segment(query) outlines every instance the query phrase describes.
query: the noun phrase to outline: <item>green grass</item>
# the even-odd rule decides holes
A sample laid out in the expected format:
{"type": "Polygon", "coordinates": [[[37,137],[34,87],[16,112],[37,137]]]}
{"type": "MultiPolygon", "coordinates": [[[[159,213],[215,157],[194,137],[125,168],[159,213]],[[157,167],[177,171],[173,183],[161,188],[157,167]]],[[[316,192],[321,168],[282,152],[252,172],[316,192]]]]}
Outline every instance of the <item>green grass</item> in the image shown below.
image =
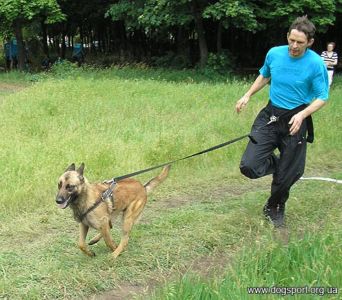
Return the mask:
{"type": "MultiPolygon", "coordinates": [[[[278,295],[284,295],[284,289],[289,288],[288,295],[292,290],[294,299],[320,299],[322,293],[331,293],[329,299],[340,299],[341,295],[342,269],[341,257],[342,253],[341,243],[342,231],[340,226],[336,226],[342,216],[340,207],[341,203],[340,197],[337,193],[340,189],[325,194],[326,186],[318,183],[319,187],[310,203],[302,203],[296,207],[296,211],[290,209],[289,213],[292,217],[289,226],[290,230],[282,230],[278,232],[271,232],[260,226],[255,226],[252,231],[253,235],[248,236],[240,252],[235,255],[235,259],[226,269],[223,274],[209,279],[201,277],[190,272],[154,292],[151,299],[242,299],[259,298],[254,294],[249,294],[247,289],[255,287],[278,288],[278,295]],[[310,292],[296,294],[291,288],[297,287],[308,288],[310,292]],[[311,207],[319,208],[319,212],[306,213],[311,207]],[[326,199],[322,208],[322,199],[326,199]]],[[[310,185],[301,183],[295,188],[294,195],[296,196],[307,191],[310,185]]],[[[268,297],[276,299],[276,295],[269,293],[268,297]]],[[[254,206],[249,201],[247,205],[254,206]]]]}
{"type": "MultiPolygon", "coordinates": [[[[139,287],[142,294],[146,285],[159,285],[165,281],[170,284],[150,296],[162,299],[204,299],[213,292],[212,299],[223,299],[228,292],[235,300],[246,296],[246,286],[296,285],[333,286],[341,282],[341,266],[334,257],[341,257],[341,185],[318,182],[299,182],[293,189],[288,208],[289,242],[284,242],[261,217],[260,210],[268,194],[270,178],[253,181],[247,180],[240,175],[238,165],[246,140],[199,157],[175,164],[167,181],[151,196],[140,223],[134,227],[128,248],[116,261],[112,261],[108,250],[103,242],[92,247],[97,255],[93,260],[85,256],[77,249],[78,227],[69,210],[58,210],[54,201],[58,177],[71,162],[86,163],[85,176],[93,182],[121,175],[190,154],[247,133],[257,113],[267,103],[267,90],[263,91],[254,98],[246,111],[239,115],[234,112],[235,103],[248,87],[251,82],[215,78],[210,80],[193,72],[123,68],[83,71],[63,66],[48,75],[0,75],[0,81],[22,85],[27,87],[15,93],[4,93],[0,98],[0,238],[0,298],[19,299],[79,299],[127,284],[139,287]],[[210,261],[219,259],[224,274],[204,281],[186,270],[198,261],[210,261]],[[182,284],[173,284],[183,273],[187,274],[182,284]],[[172,298],[172,291],[183,298],[172,298]]],[[[341,80],[336,78],[329,103],[325,108],[314,116],[316,142],[309,146],[306,172],[307,176],[324,176],[342,179],[341,105],[342,87],[341,80]]],[[[158,171],[139,176],[139,180],[146,181],[158,171]]],[[[112,235],[118,241],[119,229],[116,225],[112,235]]]]}

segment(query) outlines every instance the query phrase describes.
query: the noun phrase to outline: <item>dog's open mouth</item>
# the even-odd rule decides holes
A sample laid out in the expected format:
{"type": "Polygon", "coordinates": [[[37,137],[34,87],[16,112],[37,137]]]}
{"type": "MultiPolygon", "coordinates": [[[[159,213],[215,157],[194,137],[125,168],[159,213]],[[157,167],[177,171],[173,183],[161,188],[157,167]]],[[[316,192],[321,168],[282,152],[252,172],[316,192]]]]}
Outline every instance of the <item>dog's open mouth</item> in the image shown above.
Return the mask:
{"type": "Polygon", "coordinates": [[[64,209],[70,204],[71,197],[70,195],[67,199],[61,198],[63,197],[58,197],[56,200],[56,202],[59,208],[64,209]]]}

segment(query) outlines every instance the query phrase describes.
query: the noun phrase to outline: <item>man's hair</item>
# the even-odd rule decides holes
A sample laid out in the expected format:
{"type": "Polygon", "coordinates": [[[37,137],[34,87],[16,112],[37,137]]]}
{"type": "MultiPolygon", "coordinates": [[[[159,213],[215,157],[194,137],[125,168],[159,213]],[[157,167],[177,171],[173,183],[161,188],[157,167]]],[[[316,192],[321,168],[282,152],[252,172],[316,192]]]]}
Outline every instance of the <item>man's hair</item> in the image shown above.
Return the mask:
{"type": "Polygon", "coordinates": [[[300,17],[297,17],[290,26],[288,32],[291,33],[291,30],[295,29],[299,31],[304,33],[309,41],[310,40],[314,37],[316,29],[314,24],[306,17],[308,16],[304,16],[300,17]]]}

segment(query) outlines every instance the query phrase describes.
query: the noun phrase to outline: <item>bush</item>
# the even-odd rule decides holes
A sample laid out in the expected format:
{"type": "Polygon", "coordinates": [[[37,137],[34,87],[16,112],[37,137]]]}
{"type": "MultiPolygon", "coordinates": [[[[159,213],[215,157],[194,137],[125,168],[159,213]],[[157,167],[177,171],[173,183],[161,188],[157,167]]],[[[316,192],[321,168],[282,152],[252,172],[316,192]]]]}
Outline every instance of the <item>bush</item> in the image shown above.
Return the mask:
{"type": "Polygon", "coordinates": [[[156,67],[168,68],[169,67],[177,69],[184,69],[189,68],[192,66],[189,58],[184,55],[178,55],[171,51],[168,51],[164,56],[152,57],[152,65],[156,67]]]}
{"type": "Polygon", "coordinates": [[[76,63],[73,63],[67,60],[57,60],[51,67],[50,72],[56,77],[61,77],[63,78],[73,76],[79,74],[80,70],[76,63]]]}
{"type": "Polygon", "coordinates": [[[228,52],[226,51],[219,54],[211,53],[209,53],[208,58],[204,71],[206,75],[210,75],[211,73],[223,75],[229,75],[233,71],[235,64],[235,58],[228,52]]]}

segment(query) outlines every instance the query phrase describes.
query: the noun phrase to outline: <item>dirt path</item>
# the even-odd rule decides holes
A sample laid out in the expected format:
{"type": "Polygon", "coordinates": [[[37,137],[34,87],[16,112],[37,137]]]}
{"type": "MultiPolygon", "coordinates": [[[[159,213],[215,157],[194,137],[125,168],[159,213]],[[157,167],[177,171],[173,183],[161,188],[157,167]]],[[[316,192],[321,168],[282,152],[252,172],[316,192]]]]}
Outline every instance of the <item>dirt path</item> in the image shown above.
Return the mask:
{"type": "Polygon", "coordinates": [[[3,95],[4,95],[17,92],[25,88],[25,86],[26,85],[17,83],[18,84],[10,83],[0,82],[0,100],[3,95]]]}
{"type": "Polygon", "coordinates": [[[176,274],[169,274],[169,276],[165,276],[162,278],[157,279],[157,278],[149,280],[145,285],[135,285],[128,283],[123,283],[115,289],[108,291],[98,295],[94,295],[88,299],[92,300],[128,300],[133,299],[138,296],[142,297],[145,295],[151,294],[156,287],[164,285],[166,281],[173,280],[177,280],[178,277],[185,273],[190,272],[193,274],[197,274],[203,278],[221,275],[230,261],[230,257],[226,254],[216,253],[213,255],[197,259],[190,263],[188,267],[183,270],[178,270],[176,274]]]}

